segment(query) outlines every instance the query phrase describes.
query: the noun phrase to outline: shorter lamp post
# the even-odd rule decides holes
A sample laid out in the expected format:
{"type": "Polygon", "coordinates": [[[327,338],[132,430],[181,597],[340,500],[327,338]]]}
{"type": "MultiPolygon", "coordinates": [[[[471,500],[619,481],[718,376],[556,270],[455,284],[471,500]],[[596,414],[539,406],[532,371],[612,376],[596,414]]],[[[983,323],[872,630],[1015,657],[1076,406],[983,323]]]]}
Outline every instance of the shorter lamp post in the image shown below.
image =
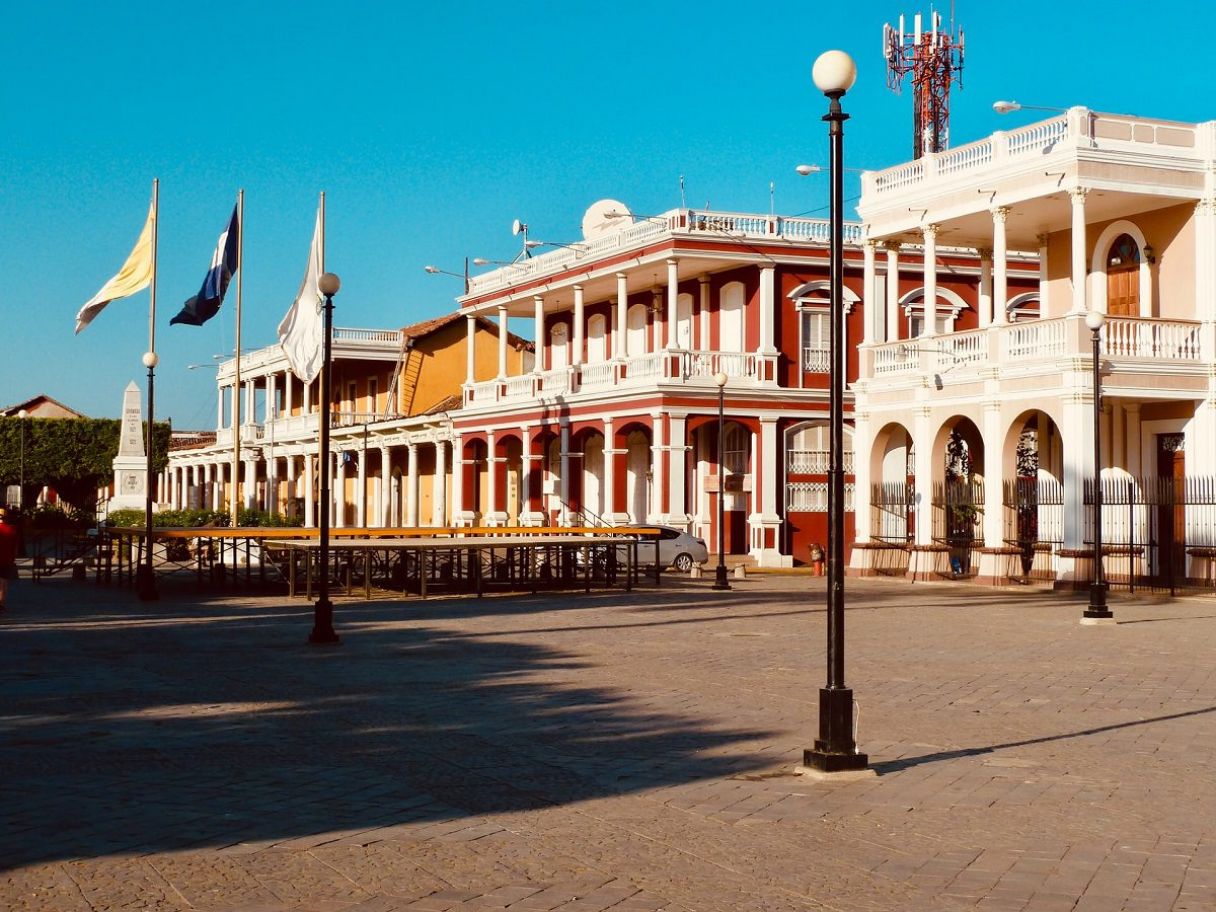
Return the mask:
{"type": "Polygon", "coordinates": [[[152,489],[154,454],[154,375],[159,359],[155,351],[147,351],[142,358],[142,362],[147,369],[148,385],[148,406],[146,444],[145,503],[145,535],[146,545],[143,564],[136,571],[136,589],[138,598],[143,601],[156,601],[159,597],[156,584],[153,560],[153,493],[152,489]]]}
{"type": "Polygon", "coordinates": [[[20,409],[17,416],[20,420],[20,457],[19,480],[19,496],[18,509],[23,515],[24,509],[24,495],[25,473],[24,461],[25,457],[26,433],[26,420],[29,413],[24,409],[20,409]]]}
{"type": "Polygon", "coordinates": [[[728,379],[725,373],[719,372],[713,378],[718,390],[717,462],[718,466],[718,493],[717,516],[718,559],[713,590],[731,590],[727,577],[724,546],[725,535],[724,516],[724,501],[726,491],[724,457],[724,389],[728,379]]]}
{"type": "Polygon", "coordinates": [[[340,287],[339,276],[328,272],[319,277],[317,286],[324,299],[323,356],[321,371],[319,424],[320,430],[319,555],[320,573],[318,583],[318,597],[314,607],[314,626],[308,638],[309,643],[315,645],[336,645],[340,639],[333,628],[333,605],[329,598],[329,537],[330,504],[329,461],[332,327],[333,319],[333,299],[340,287]]]}
{"type": "Polygon", "coordinates": [[[1093,405],[1093,460],[1094,464],[1093,487],[1094,547],[1093,576],[1090,588],[1089,603],[1083,614],[1083,621],[1095,622],[1113,619],[1113,615],[1107,604],[1107,587],[1103,572],[1102,510],[1103,504],[1101,481],[1101,429],[1100,425],[1102,408],[1101,397],[1100,342],[1101,331],[1105,322],[1105,314],[1095,310],[1086,315],[1085,322],[1092,335],[1093,405]]]}

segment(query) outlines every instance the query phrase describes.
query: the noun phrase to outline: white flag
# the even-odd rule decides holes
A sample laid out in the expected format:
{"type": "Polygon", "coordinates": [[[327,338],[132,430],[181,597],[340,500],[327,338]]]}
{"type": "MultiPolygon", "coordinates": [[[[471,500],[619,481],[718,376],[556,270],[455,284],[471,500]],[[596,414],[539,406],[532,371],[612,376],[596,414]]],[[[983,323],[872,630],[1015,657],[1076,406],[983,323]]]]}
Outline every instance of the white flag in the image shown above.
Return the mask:
{"type": "Polygon", "coordinates": [[[293,372],[302,382],[311,383],[320,372],[323,354],[322,346],[324,325],[322,309],[323,299],[318,287],[318,282],[322,269],[322,217],[319,209],[306,272],[300,291],[294,303],[278,326],[278,335],[282,349],[292,368],[293,372]]]}
{"type": "Polygon", "coordinates": [[[155,201],[149,211],[148,217],[134,248],[119,272],[113,277],[81,308],[76,316],[75,334],[79,334],[110,301],[132,295],[149,286],[153,270],[152,239],[156,216],[155,201]]]}

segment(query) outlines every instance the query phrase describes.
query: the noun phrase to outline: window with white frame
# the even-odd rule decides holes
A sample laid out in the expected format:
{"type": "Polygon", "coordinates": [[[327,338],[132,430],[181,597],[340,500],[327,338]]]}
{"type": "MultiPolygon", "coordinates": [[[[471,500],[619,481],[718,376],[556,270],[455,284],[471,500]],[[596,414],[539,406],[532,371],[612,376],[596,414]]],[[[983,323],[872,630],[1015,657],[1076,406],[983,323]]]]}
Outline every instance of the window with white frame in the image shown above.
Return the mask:
{"type": "MultiPolygon", "coordinates": [[[[806,474],[827,474],[829,468],[830,448],[830,426],[825,422],[815,422],[801,427],[790,435],[788,448],[786,469],[787,475],[806,474]]],[[[842,454],[842,462],[844,471],[851,474],[854,469],[853,436],[851,428],[845,426],[843,435],[844,450],[842,454]]]]}
{"type": "Polygon", "coordinates": [[[828,373],[830,369],[830,311],[825,307],[821,308],[806,308],[801,313],[802,333],[802,370],[811,373],[828,373]]]}

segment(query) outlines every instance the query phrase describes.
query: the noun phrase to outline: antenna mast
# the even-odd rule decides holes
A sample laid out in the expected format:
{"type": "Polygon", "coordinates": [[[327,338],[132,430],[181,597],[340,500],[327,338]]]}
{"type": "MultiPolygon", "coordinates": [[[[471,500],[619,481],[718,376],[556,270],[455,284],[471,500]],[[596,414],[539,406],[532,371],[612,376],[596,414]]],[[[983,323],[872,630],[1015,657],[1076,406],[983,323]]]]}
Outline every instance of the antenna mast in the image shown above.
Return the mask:
{"type": "Polygon", "coordinates": [[[943,31],[941,14],[931,10],[928,29],[922,29],[922,14],[913,16],[913,29],[911,33],[905,31],[905,17],[901,14],[898,27],[883,24],[883,52],[888,64],[888,87],[899,93],[904,75],[910,74],[914,96],[914,121],[913,154],[917,160],[928,152],[939,152],[947,148],[949,143],[949,92],[956,77],[961,90],[964,53],[964,34],[961,28],[955,31],[952,2],[950,32],[943,31]]]}

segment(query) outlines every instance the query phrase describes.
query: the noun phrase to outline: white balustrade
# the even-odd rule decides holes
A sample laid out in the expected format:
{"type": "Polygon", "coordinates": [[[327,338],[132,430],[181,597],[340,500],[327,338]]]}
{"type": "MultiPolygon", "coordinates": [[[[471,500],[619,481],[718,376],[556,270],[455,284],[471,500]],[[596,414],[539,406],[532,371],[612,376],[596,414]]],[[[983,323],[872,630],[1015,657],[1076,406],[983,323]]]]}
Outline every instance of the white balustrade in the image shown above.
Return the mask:
{"type": "Polygon", "coordinates": [[[469,403],[480,404],[490,403],[498,401],[500,383],[496,379],[472,384],[466,387],[466,399],[469,403]]]}
{"type": "Polygon", "coordinates": [[[616,363],[611,361],[602,361],[604,362],[585,363],[580,366],[580,388],[585,389],[597,388],[614,385],[616,381],[616,363]]]}
{"type": "Polygon", "coordinates": [[[534,373],[519,375],[507,377],[502,383],[502,399],[534,398],[536,391],[536,381],[534,373]]]}
{"type": "Polygon", "coordinates": [[[1102,353],[1111,357],[1143,358],[1166,361],[1196,361],[1200,359],[1200,324],[1196,322],[1114,318],[1108,318],[1102,335],[1101,344],[1102,353]]]}
{"type": "Polygon", "coordinates": [[[1065,320],[1061,318],[1044,320],[1034,320],[1012,324],[1001,327],[1001,353],[1002,363],[1008,364],[1028,359],[1033,360],[1062,355],[1066,353],[1065,336],[1065,320]]]}
{"type": "MultiPolygon", "coordinates": [[[[787,472],[802,474],[826,474],[829,470],[830,453],[825,450],[790,450],[787,472]]],[[[854,466],[854,453],[850,450],[846,450],[842,455],[843,468],[846,473],[852,473],[854,466]]]]}
{"type": "Polygon", "coordinates": [[[662,352],[658,352],[624,359],[624,379],[629,383],[661,379],[665,376],[665,364],[670,360],[670,356],[662,352]]]}
{"type": "Polygon", "coordinates": [[[813,348],[803,348],[802,368],[804,372],[819,373],[830,373],[830,353],[827,349],[813,348]]]}
{"type": "Polygon", "coordinates": [[[562,394],[570,392],[572,388],[572,368],[559,368],[539,375],[539,388],[541,393],[551,395],[562,394]]]}
{"type": "Polygon", "coordinates": [[[988,359],[987,330],[975,330],[938,336],[939,365],[944,368],[970,363],[982,362],[988,359]]]}

